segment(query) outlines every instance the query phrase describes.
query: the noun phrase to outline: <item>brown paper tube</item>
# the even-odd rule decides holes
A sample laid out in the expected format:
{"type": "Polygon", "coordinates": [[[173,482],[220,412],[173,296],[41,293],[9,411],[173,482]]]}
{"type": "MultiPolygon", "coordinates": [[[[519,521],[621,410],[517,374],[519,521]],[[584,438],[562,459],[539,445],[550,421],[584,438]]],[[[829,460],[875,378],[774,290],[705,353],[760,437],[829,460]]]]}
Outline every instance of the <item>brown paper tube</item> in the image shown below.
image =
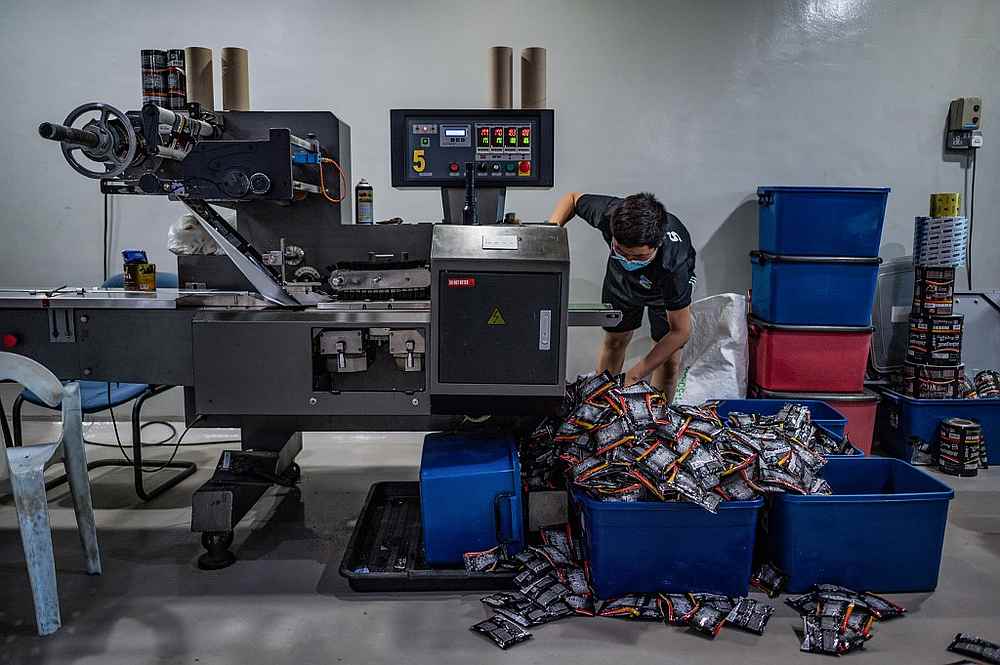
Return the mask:
{"type": "Polygon", "coordinates": [[[186,84],[187,101],[199,103],[204,111],[214,111],[214,95],[213,78],[212,49],[203,47],[185,47],[185,54],[186,84]]]}
{"type": "Polygon", "coordinates": [[[513,51],[511,47],[498,46],[489,48],[489,93],[490,107],[494,109],[510,109],[513,105],[513,51]]]}
{"type": "Polygon", "coordinates": [[[250,111],[248,51],[242,48],[234,47],[223,47],[221,56],[222,76],[222,96],[223,110],[230,111],[250,111]]]}
{"type": "Polygon", "coordinates": [[[546,86],[546,67],[547,53],[545,48],[539,47],[532,47],[521,50],[521,107],[525,109],[543,109],[547,107],[546,86]]]}

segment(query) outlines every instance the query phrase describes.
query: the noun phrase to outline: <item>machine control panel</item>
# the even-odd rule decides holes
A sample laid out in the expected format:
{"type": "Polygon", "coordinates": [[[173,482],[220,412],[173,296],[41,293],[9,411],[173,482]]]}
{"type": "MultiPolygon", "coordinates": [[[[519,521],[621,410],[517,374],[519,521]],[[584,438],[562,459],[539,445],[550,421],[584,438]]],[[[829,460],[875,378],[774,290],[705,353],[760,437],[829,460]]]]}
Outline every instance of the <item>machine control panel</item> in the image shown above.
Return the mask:
{"type": "Polygon", "coordinates": [[[462,111],[436,111],[430,110],[392,111],[393,187],[463,187],[468,165],[474,165],[480,186],[522,186],[547,187],[552,185],[552,111],[544,110],[511,110],[462,111]]]}

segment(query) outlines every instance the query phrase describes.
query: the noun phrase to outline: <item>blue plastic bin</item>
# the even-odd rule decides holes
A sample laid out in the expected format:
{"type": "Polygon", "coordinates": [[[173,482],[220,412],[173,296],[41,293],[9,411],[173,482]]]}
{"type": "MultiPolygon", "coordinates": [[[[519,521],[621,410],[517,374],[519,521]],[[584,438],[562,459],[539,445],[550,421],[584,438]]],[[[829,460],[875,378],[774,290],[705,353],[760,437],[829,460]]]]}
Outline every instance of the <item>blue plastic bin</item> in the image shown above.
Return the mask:
{"type": "Polygon", "coordinates": [[[581,513],[584,544],[590,560],[592,585],[599,598],[613,598],[627,593],[684,592],[707,592],[742,597],[748,592],[758,516],[763,500],[723,502],[715,515],[694,504],[682,502],[602,502],[592,499],[584,492],[573,490],[573,498],[581,513]]]}
{"type": "Polygon", "coordinates": [[[802,593],[819,583],[838,584],[852,589],[879,592],[908,592],[931,591],[937,584],[949,504],[954,495],[953,489],[926,473],[896,459],[863,457],[857,459],[831,458],[823,470],[823,477],[832,485],[833,496],[776,494],[767,519],[767,547],[771,560],[789,576],[787,592],[802,593]]]}
{"type": "Polygon", "coordinates": [[[839,438],[844,436],[847,422],[847,418],[834,408],[825,402],[820,400],[790,399],[743,399],[741,400],[722,400],[717,407],[717,414],[725,421],[731,412],[760,414],[765,415],[775,415],[788,403],[800,404],[809,408],[812,421],[815,425],[820,425],[839,438]]]}
{"type": "Polygon", "coordinates": [[[426,562],[433,566],[462,565],[464,552],[488,550],[501,542],[507,543],[509,553],[514,554],[523,548],[524,536],[520,468],[516,442],[513,436],[436,433],[427,435],[424,440],[420,473],[420,507],[426,562]]]}
{"type": "Polygon", "coordinates": [[[759,187],[757,191],[759,206],[759,248],[765,252],[790,255],[870,257],[879,255],[882,231],[889,188],[795,187],[759,187]]]}
{"type": "Polygon", "coordinates": [[[931,449],[936,452],[938,427],[941,420],[951,417],[971,418],[981,424],[990,464],[1000,464],[1000,398],[982,399],[915,399],[891,390],[883,390],[877,413],[877,425],[878,439],[884,451],[890,455],[908,462],[912,460],[914,438],[932,443],[931,449]]]}
{"type": "Polygon", "coordinates": [[[841,326],[870,326],[880,259],[876,258],[782,256],[756,251],[751,253],[752,269],[752,292],[751,307],[753,315],[767,322],[786,325],[841,326]]]}

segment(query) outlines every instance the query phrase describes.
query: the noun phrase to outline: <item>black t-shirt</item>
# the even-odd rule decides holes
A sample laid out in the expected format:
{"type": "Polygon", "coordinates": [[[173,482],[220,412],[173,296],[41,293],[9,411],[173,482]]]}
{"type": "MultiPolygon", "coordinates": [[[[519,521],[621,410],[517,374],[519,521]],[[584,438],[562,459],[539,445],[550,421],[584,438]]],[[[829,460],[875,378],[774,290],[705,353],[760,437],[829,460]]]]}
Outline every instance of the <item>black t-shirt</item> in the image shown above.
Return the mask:
{"type": "MultiPolygon", "coordinates": [[[[637,271],[627,271],[619,262],[609,255],[604,287],[623,304],[654,306],[664,306],[668,310],[679,310],[690,305],[693,288],[696,282],[695,271],[695,252],[688,231],[677,217],[668,213],[662,243],[651,263],[637,271]]],[[[611,247],[612,237],[610,221],[612,213],[623,202],[620,197],[586,194],[579,197],[575,207],[575,213],[601,232],[607,244],[611,247]]]]}

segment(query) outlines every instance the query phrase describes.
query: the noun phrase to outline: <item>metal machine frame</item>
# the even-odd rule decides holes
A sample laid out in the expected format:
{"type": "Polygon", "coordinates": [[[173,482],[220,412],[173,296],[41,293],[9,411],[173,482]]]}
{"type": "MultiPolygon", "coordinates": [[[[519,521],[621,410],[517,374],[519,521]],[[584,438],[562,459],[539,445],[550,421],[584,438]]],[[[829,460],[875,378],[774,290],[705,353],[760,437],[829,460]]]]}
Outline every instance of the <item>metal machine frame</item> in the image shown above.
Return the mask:
{"type": "MultiPolygon", "coordinates": [[[[350,131],[330,112],[233,112],[203,115],[195,106],[182,120],[156,106],[125,114],[104,105],[88,105],[102,116],[81,127],[72,126],[82,114],[72,113],[65,126],[46,123],[41,135],[61,142],[68,161],[80,145],[91,160],[104,161],[108,176],[75,167],[79,172],[99,178],[104,193],[165,196],[183,202],[228,256],[180,257],[180,288],[146,293],[99,289],[62,289],[57,292],[0,289],[0,333],[12,333],[19,342],[12,351],[36,358],[61,377],[184,386],[187,426],[241,428],[241,449],[224,451],[212,477],[193,496],[192,530],[202,532],[201,568],[221,568],[234,562],[229,548],[236,525],[270,486],[295,484],[300,472],[294,460],[301,448],[301,432],[320,430],[429,430],[451,428],[467,414],[524,414],[557,408],[564,391],[568,325],[615,326],[622,314],[605,305],[569,306],[569,256],[565,230],[552,226],[351,225],[349,192],[317,182],[324,160],[335,162],[349,184],[350,131]],[[498,381],[456,383],[443,380],[437,364],[453,350],[440,344],[463,320],[461,311],[448,308],[441,281],[459,272],[490,286],[519,325],[498,328],[477,343],[511,376],[498,381]],[[538,281],[547,297],[528,307],[496,274],[538,281]],[[544,378],[517,357],[524,344],[548,359],[551,369],[544,378]],[[238,228],[231,226],[210,204],[236,208],[238,228]],[[198,190],[227,196],[209,201],[190,195],[198,190]]],[[[542,185],[552,186],[552,156],[549,139],[542,185]]],[[[552,129],[552,111],[535,111],[543,126],[552,129]]]]}

